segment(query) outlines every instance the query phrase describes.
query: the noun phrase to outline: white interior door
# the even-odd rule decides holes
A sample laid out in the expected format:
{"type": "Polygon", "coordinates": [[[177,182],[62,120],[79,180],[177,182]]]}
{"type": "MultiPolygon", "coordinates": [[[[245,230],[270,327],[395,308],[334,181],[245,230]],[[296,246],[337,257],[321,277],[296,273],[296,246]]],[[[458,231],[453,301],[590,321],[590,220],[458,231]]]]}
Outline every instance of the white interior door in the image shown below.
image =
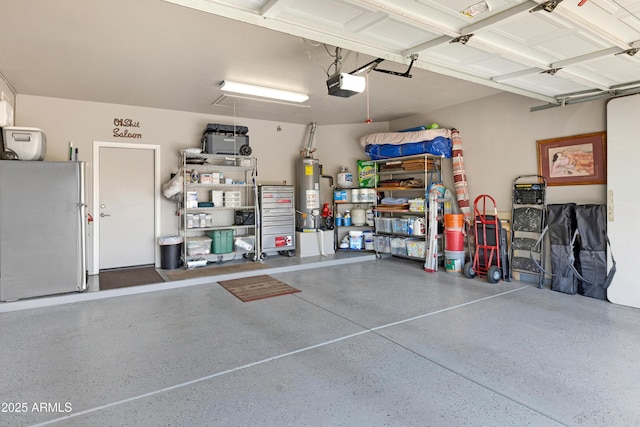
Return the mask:
{"type": "Polygon", "coordinates": [[[616,273],[607,293],[610,302],[633,307],[640,308],[640,282],[636,267],[638,260],[638,246],[640,242],[640,230],[637,225],[637,218],[640,211],[640,195],[638,191],[638,181],[640,177],[637,163],[640,156],[640,128],[637,121],[637,115],[640,110],[640,95],[612,99],[607,105],[607,149],[608,233],[616,263],[616,273]]]}
{"type": "Polygon", "coordinates": [[[156,243],[155,234],[155,175],[155,151],[151,149],[103,146],[99,146],[99,181],[98,208],[95,213],[99,222],[99,268],[104,269],[151,264],[155,264],[156,243]]]}

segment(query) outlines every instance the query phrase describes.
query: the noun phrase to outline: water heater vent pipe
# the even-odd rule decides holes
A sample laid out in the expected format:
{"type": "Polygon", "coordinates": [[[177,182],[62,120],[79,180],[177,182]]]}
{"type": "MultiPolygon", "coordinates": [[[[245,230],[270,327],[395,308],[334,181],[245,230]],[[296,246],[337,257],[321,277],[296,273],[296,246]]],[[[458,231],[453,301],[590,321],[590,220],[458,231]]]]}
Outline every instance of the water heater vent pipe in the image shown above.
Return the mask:
{"type": "Polygon", "coordinates": [[[306,148],[301,154],[302,157],[312,157],[312,155],[315,150],[312,150],[312,148],[316,127],[316,122],[313,122],[309,125],[311,126],[310,131],[308,143],[306,148]]]}

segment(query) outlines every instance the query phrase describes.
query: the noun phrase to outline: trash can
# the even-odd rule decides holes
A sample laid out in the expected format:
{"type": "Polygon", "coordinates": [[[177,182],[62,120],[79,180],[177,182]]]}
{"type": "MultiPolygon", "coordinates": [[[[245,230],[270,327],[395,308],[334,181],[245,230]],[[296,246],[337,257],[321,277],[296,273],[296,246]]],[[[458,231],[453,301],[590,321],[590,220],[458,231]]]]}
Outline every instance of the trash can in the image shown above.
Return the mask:
{"type": "Polygon", "coordinates": [[[159,242],[161,251],[161,269],[171,270],[179,268],[181,265],[181,256],[183,240],[183,236],[167,236],[159,238],[159,242]]]}

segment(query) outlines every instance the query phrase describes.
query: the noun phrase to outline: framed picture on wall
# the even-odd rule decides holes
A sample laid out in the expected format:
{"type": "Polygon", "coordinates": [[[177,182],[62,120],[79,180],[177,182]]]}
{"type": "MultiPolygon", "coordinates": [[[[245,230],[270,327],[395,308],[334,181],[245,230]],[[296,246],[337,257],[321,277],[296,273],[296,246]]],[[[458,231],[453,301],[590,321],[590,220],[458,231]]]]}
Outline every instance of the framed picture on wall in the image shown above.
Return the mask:
{"type": "Polygon", "coordinates": [[[592,133],[537,141],[538,169],[538,174],[546,178],[548,185],[573,185],[606,184],[606,132],[592,133]]]}

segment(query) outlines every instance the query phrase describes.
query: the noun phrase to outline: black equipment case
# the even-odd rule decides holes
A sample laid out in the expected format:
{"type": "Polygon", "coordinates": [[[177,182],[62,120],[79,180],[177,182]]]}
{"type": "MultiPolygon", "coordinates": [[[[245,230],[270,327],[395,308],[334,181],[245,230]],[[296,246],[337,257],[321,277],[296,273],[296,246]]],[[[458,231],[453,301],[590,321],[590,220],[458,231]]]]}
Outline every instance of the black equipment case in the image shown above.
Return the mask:
{"type": "Polygon", "coordinates": [[[208,154],[231,155],[250,155],[252,151],[249,143],[248,128],[244,126],[239,126],[219,124],[208,124],[203,133],[202,142],[202,151],[208,154]]]}

